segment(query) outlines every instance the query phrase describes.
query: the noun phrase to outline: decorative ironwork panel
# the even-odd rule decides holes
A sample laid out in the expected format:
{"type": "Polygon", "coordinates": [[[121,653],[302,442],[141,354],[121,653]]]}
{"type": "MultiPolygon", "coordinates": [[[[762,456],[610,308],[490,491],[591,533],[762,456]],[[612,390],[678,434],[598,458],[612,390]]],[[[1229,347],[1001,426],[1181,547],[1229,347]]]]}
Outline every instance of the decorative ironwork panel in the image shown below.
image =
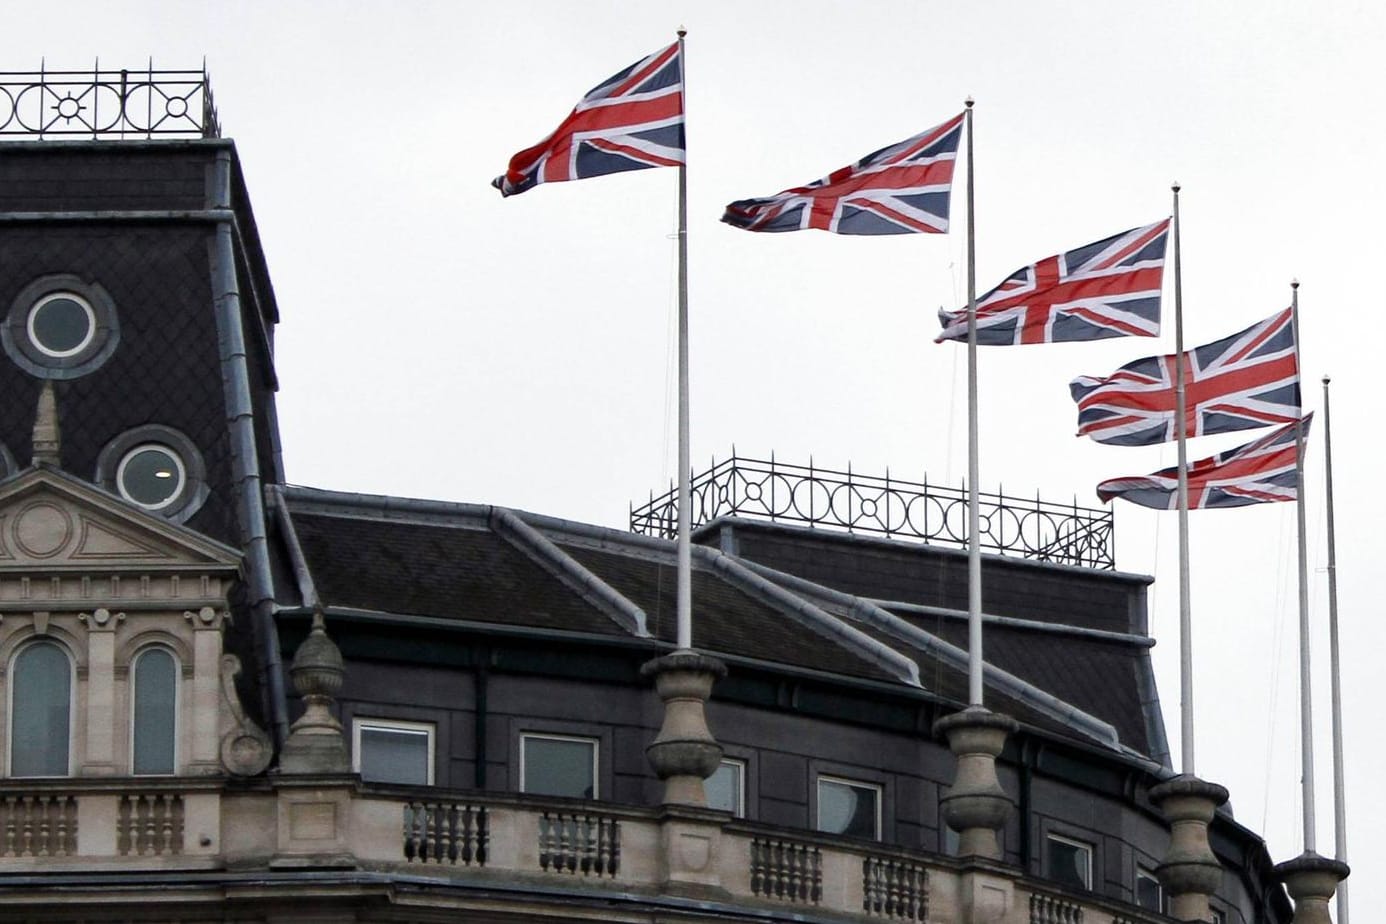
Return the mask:
{"type": "MultiPolygon", "coordinates": [[[[967,490],[927,483],[842,471],[733,456],[694,476],[691,484],[692,522],[695,527],[723,516],[736,516],[906,538],[919,538],[930,544],[967,547],[967,490]]],[[[1114,568],[1113,512],[994,493],[980,492],[980,548],[1002,554],[1016,554],[1026,558],[1109,570],[1114,568]]],[[[633,532],[670,538],[676,534],[678,509],[676,488],[631,511],[630,527],[633,532]]]]}
{"type": "Polygon", "coordinates": [[[144,70],[109,70],[96,65],[90,71],[41,70],[37,72],[0,71],[0,136],[83,137],[94,139],[133,139],[169,136],[211,138],[221,134],[206,70],[155,70],[151,62],[144,70]]]}
{"type": "Polygon", "coordinates": [[[751,843],[751,885],[753,893],[758,896],[800,903],[818,904],[822,898],[822,870],[821,851],[817,847],[785,840],[754,838],[751,843]]]}
{"type": "Polygon", "coordinates": [[[927,870],[921,865],[901,860],[866,856],[863,861],[863,909],[869,915],[905,921],[926,921],[928,916],[928,883],[927,870]]]}
{"type": "Polygon", "coordinates": [[[403,854],[408,861],[467,866],[485,866],[489,844],[489,827],[486,807],[454,803],[433,803],[411,802],[403,807],[403,854]]]}
{"type": "Polygon", "coordinates": [[[1084,916],[1082,907],[1071,901],[1037,893],[1030,896],[1030,924],[1083,924],[1084,916]]]}
{"type": "Polygon", "coordinates": [[[615,877],[619,869],[620,855],[620,825],[617,819],[593,814],[544,812],[539,819],[539,858],[541,868],[546,871],[610,878],[615,877]]]}
{"type": "Polygon", "coordinates": [[[61,857],[76,854],[77,830],[77,801],[72,795],[35,794],[3,797],[0,801],[0,835],[3,839],[2,855],[6,857],[61,857]]]}

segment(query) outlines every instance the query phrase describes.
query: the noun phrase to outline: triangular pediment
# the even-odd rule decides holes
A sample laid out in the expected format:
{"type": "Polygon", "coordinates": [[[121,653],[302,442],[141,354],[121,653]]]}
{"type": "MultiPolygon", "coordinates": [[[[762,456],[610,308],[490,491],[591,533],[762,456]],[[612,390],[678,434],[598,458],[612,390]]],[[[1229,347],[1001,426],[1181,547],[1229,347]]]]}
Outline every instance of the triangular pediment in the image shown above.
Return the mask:
{"type": "Polygon", "coordinates": [[[148,573],[194,569],[216,571],[235,570],[241,562],[239,552],[188,528],[150,514],[98,488],[57,470],[34,467],[0,484],[0,571],[47,572],[110,572],[133,571],[148,573]]]}

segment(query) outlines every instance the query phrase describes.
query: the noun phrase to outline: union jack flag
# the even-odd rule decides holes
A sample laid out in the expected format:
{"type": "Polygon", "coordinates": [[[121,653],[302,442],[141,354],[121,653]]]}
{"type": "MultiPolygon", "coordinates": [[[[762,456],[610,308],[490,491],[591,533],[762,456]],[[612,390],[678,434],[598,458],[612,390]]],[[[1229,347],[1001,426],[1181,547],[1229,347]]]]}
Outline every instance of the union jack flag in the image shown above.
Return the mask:
{"type": "Polygon", "coordinates": [[[553,133],[537,144],[514,155],[505,174],[492,181],[505,197],[521,193],[540,183],[565,181],[619,172],[683,164],[685,147],[681,55],[677,42],[626,68],[591,90],[553,133]]]}
{"type": "MultiPolygon", "coordinates": [[[[985,346],[1092,340],[1123,336],[1156,336],[1159,332],[1162,275],[1169,223],[1167,219],[1044,259],[1017,271],[977,302],[977,342],[985,346]]],[[[967,340],[968,314],[966,307],[953,311],[939,311],[943,329],[935,341],[967,340]]]]}
{"type": "MultiPolygon", "coordinates": [[[[1183,427],[1185,438],[1290,423],[1301,416],[1299,378],[1292,309],[1286,309],[1238,333],[1184,353],[1185,418],[1183,427]]],[[[1087,435],[1102,443],[1133,446],[1159,443],[1176,439],[1176,354],[1138,359],[1105,378],[1082,376],[1070,382],[1071,395],[1078,406],[1078,435],[1087,435]]]]}
{"type": "MultiPolygon", "coordinates": [[[[1252,442],[1191,464],[1188,471],[1188,509],[1236,507],[1260,503],[1290,501],[1297,499],[1298,423],[1307,439],[1311,414],[1299,421],[1280,428],[1252,442]]],[[[1143,477],[1134,476],[1105,480],[1096,487],[1098,495],[1104,503],[1118,497],[1139,505],[1156,509],[1178,509],[1178,472],[1177,465],[1143,477]]]]}
{"type": "Polygon", "coordinates": [[[750,231],[781,232],[814,228],[841,234],[873,235],[947,232],[951,184],[964,119],[961,115],[915,136],[875,152],[812,183],[768,197],[734,201],[727,206],[722,221],[750,231]]]}

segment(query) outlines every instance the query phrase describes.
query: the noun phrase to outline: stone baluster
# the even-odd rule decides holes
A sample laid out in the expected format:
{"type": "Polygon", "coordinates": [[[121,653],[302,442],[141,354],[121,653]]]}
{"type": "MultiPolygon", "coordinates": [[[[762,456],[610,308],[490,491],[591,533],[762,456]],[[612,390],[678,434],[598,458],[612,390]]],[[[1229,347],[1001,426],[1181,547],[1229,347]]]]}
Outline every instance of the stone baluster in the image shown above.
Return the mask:
{"type": "Polygon", "coordinates": [[[1004,747],[1007,737],[1018,729],[1018,724],[1009,717],[974,706],[963,711],[945,716],[934,722],[934,733],[946,735],[951,749],[957,758],[956,778],[942,800],[944,821],[960,835],[959,856],[1000,860],[1002,856],[997,833],[1005,824],[1014,809],[1014,803],[1001,786],[996,771],[996,759],[1004,747]]]}
{"type": "Polygon", "coordinates": [[[1225,788],[1190,775],[1181,775],[1152,788],[1149,795],[1171,824],[1171,837],[1168,851],[1157,869],[1157,875],[1169,900],[1169,914],[1178,921],[1211,921],[1209,898],[1222,883],[1222,870],[1209,844],[1208,828],[1217,807],[1226,802],[1229,793],[1225,788]]]}
{"type": "Polygon", "coordinates": [[[1275,871],[1294,900],[1295,908],[1291,924],[1331,924],[1329,905],[1339,883],[1349,875],[1350,870],[1347,863],[1321,856],[1311,851],[1307,851],[1298,857],[1277,865],[1275,871]]]}

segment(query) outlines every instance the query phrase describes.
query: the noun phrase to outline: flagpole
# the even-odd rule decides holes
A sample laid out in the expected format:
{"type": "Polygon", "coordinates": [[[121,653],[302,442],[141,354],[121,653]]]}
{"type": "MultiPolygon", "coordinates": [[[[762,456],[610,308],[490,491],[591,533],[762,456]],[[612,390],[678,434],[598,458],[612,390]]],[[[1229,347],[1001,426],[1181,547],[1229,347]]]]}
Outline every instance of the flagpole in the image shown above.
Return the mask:
{"type": "MultiPolygon", "coordinates": [[[[1331,450],[1331,424],[1329,398],[1330,377],[1326,375],[1322,378],[1326,480],[1327,534],[1327,563],[1329,611],[1332,726],[1334,787],[1335,859],[1343,863],[1347,861],[1345,794],[1338,615],[1332,461],[1331,450]]],[[[1348,924],[1348,883],[1344,879],[1337,891],[1337,924],[1348,924]]]]}
{"type": "MultiPolygon", "coordinates": [[[[1303,832],[1305,853],[1314,853],[1316,846],[1311,681],[1308,604],[1306,526],[1306,513],[1303,470],[1304,460],[1304,440],[1302,416],[1296,424],[1296,494],[1298,545],[1298,578],[1300,686],[1303,832]]],[[[1297,369],[1299,366],[1299,335],[1298,280],[1292,280],[1292,309],[1297,369]]]]}
{"type": "Polygon", "coordinates": [[[1193,718],[1191,599],[1188,524],[1188,474],[1187,470],[1185,361],[1183,341],[1182,284],[1179,200],[1180,184],[1173,184],[1173,224],[1175,296],[1175,379],[1178,486],[1177,491],[1178,519],[1180,638],[1181,771],[1184,775],[1195,776],[1195,744],[1193,718]]]}
{"type": "MultiPolygon", "coordinates": [[[[691,590],[691,486],[689,352],[687,226],[687,183],[686,178],[687,142],[685,133],[684,160],[678,167],[678,305],[679,426],[678,449],[679,483],[677,550],[677,648],[683,650],[692,649],[691,590]]],[[[683,88],[684,104],[686,109],[686,71],[684,53],[686,30],[681,27],[678,32],[680,78],[685,81],[683,88]]]]}
{"type": "Polygon", "coordinates": [[[969,97],[965,102],[965,113],[967,144],[967,230],[968,340],[968,574],[969,706],[983,706],[983,648],[981,611],[982,601],[981,582],[978,443],[979,439],[977,361],[977,309],[975,275],[975,226],[973,112],[974,100],[969,97]]]}

